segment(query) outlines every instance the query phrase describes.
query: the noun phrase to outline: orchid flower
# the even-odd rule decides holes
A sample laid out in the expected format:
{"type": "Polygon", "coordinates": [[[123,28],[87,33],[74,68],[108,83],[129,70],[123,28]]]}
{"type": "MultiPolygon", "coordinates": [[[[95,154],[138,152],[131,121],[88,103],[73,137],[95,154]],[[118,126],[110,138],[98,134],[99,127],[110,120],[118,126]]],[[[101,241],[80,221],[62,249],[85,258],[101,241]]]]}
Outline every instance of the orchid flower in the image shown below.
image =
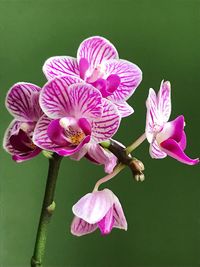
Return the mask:
{"type": "MultiPolygon", "coordinates": [[[[103,152],[98,150],[103,150],[98,143],[105,141],[112,137],[118,129],[120,121],[120,117],[117,108],[113,103],[102,97],[100,92],[91,85],[87,84],[73,82],[74,77],[65,76],[57,77],[47,83],[42,89],[40,97],[40,105],[45,114],[41,117],[36,126],[33,138],[35,144],[43,149],[53,151],[62,156],[69,156],[74,155],[75,159],[79,160],[85,155],[99,163],[105,163],[103,152]]],[[[111,172],[116,162],[115,161],[110,160],[111,167],[107,162],[107,167],[111,172]]]]}
{"type": "Polygon", "coordinates": [[[142,80],[142,72],[138,66],[126,60],[119,59],[118,53],[116,49],[106,38],[95,36],[84,40],[80,45],[77,52],[77,58],[66,56],[58,56],[49,58],[44,64],[43,69],[45,75],[47,79],[51,79],[57,76],[66,75],[74,76],[80,78],[87,83],[91,84],[99,90],[104,98],[106,98],[111,101],[117,106],[121,116],[124,117],[128,116],[133,113],[133,108],[126,103],[126,101],[134,92],[142,80]]]}
{"type": "Polygon", "coordinates": [[[38,155],[41,151],[32,141],[32,137],[33,133],[36,123],[43,114],[43,113],[39,105],[39,96],[41,88],[33,84],[24,82],[15,84],[8,92],[5,103],[8,110],[14,118],[14,119],[10,124],[7,129],[4,136],[3,146],[6,151],[12,155],[13,160],[20,162],[30,159],[38,155]]]}
{"type": "Polygon", "coordinates": [[[127,222],[121,205],[118,198],[116,196],[110,189],[105,189],[101,191],[96,191],[89,193],[84,196],[73,206],[72,210],[75,216],[72,222],[71,229],[72,235],[80,236],[94,232],[98,227],[103,235],[109,234],[113,228],[117,228],[127,230],[127,222]]]}
{"type": "Polygon", "coordinates": [[[186,145],[186,136],[184,130],[185,123],[183,115],[177,117],[175,120],[168,122],[171,112],[171,86],[169,81],[163,82],[162,80],[161,84],[160,89],[157,96],[154,90],[152,89],[149,90],[149,94],[146,103],[147,108],[146,127],[146,135],[147,139],[150,144],[150,154],[152,158],[157,158],[157,159],[166,157],[168,155],[185,164],[194,165],[198,163],[200,159],[192,159],[187,156],[184,152],[186,145]]]}

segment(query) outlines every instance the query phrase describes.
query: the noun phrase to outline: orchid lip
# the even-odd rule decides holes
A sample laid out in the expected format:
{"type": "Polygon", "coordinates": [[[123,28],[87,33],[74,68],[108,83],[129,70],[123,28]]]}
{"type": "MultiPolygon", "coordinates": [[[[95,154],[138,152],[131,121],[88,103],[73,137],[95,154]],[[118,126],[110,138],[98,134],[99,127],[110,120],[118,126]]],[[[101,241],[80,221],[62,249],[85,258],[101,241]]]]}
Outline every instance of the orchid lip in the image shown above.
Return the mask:
{"type": "Polygon", "coordinates": [[[87,135],[91,133],[90,125],[86,118],[82,118],[77,121],[75,118],[71,117],[65,117],[60,119],[54,120],[49,124],[47,132],[50,139],[58,145],[61,146],[75,146],[79,145],[86,136],[87,135]]]}

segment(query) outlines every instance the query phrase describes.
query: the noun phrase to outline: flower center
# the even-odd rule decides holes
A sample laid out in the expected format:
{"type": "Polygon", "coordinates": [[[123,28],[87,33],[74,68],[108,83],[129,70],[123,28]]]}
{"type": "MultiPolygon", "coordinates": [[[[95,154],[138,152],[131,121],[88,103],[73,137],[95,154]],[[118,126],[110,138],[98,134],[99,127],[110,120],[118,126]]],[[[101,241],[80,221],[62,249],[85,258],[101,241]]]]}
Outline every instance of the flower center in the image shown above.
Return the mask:
{"type": "Polygon", "coordinates": [[[61,118],[59,124],[60,122],[60,126],[64,129],[64,132],[65,140],[73,145],[79,145],[81,142],[85,137],[86,136],[82,129],[79,127],[75,119],[71,118],[61,118]]]}

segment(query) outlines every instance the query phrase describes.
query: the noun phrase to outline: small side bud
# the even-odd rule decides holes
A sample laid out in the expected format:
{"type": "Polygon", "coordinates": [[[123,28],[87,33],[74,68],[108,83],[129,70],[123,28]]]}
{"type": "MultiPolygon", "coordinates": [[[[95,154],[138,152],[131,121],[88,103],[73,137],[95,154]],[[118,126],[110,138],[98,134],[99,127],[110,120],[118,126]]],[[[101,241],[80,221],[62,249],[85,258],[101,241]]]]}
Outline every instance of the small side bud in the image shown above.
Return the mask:
{"type": "Polygon", "coordinates": [[[42,153],[46,158],[51,159],[53,155],[53,152],[45,150],[42,150],[42,153]]]}
{"type": "Polygon", "coordinates": [[[143,182],[145,179],[145,177],[143,173],[139,174],[137,174],[134,176],[136,181],[137,181],[140,182],[138,181],[143,182]]]}
{"type": "Polygon", "coordinates": [[[46,208],[49,214],[52,214],[54,211],[56,207],[56,203],[54,201],[46,208]]]}
{"type": "Polygon", "coordinates": [[[109,140],[105,141],[100,143],[102,147],[107,148],[109,148],[111,143],[111,141],[109,140]]]}
{"type": "Polygon", "coordinates": [[[140,182],[144,181],[145,177],[143,173],[143,172],[145,168],[144,169],[144,164],[139,160],[135,158],[134,158],[130,161],[129,166],[130,168],[136,181],[142,181],[140,182]]]}

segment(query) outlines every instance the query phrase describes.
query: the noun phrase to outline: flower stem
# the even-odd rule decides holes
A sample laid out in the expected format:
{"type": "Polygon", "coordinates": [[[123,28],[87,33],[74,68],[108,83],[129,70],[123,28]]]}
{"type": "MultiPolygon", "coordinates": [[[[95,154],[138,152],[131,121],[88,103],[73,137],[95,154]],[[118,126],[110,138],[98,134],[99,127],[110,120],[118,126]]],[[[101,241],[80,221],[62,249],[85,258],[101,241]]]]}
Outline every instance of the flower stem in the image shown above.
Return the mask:
{"type": "Polygon", "coordinates": [[[46,246],[47,233],[48,225],[51,219],[51,217],[55,208],[54,196],[56,184],[59,168],[61,161],[62,157],[54,153],[50,159],[49,160],[49,167],[46,185],[45,193],[41,212],[40,219],[38,227],[36,239],[34,251],[31,261],[31,267],[42,267],[42,264],[46,246]]]}
{"type": "Polygon", "coordinates": [[[109,174],[97,181],[97,183],[96,183],[93,191],[97,191],[99,187],[101,184],[106,182],[111,179],[115,176],[122,170],[124,169],[126,165],[125,165],[121,163],[119,163],[115,168],[112,173],[109,174]]]}
{"type": "Polygon", "coordinates": [[[140,137],[129,146],[126,148],[127,155],[128,154],[130,153],[135,149],[144,141],[145,141],[146,137],[146,135],[144,132],[140,137]]]}

